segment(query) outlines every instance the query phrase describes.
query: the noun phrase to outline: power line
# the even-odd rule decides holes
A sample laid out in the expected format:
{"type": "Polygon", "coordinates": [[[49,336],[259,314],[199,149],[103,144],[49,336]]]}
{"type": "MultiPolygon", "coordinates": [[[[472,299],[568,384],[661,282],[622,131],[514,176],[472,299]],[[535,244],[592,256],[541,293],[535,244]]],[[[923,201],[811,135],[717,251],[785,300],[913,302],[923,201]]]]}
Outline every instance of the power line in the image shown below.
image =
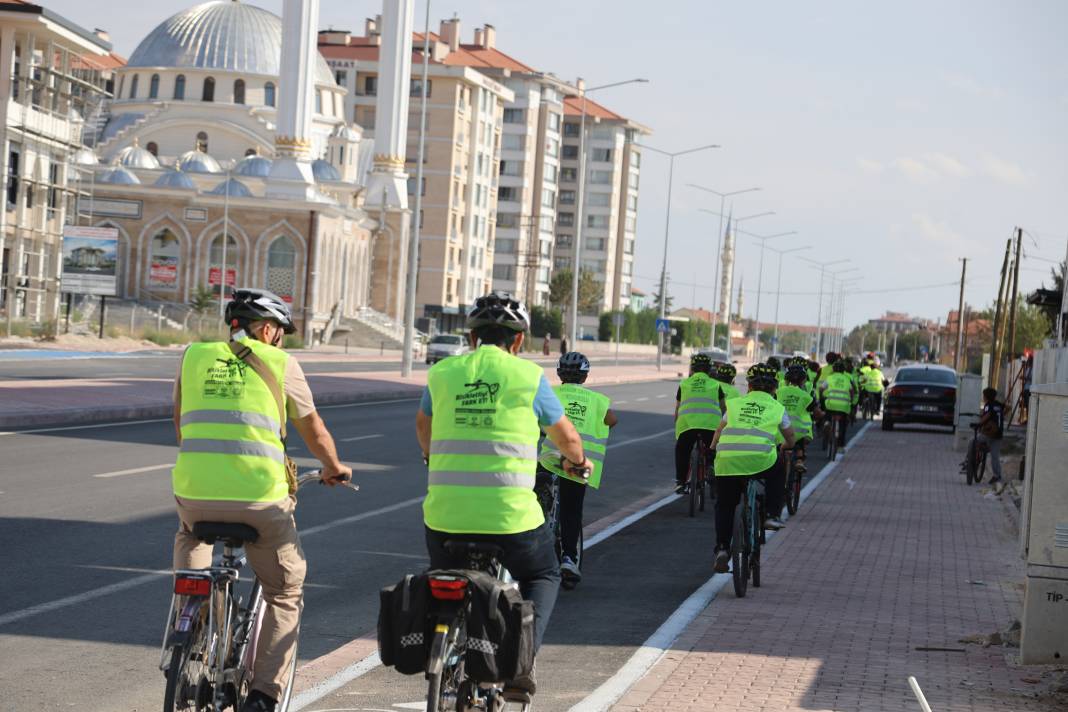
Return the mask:
{"type": "MultiPolygon", "coordinates": [[[[932,284],[875,289],[849,290],[847,295],[892,293],[951,287],[959,287],[960,281],[956,281],[932,284]]],[[[763,290],[759,293],[766,295],[773,295],[777,293],[786,296],[819,296],[817,291],[787,291],[777,292],[773,290],[763,290]]],[[[709,289],[716,289],[715,285],[699,284],[671,280],[670,284],[677,286],[694,287],[709,289]]],[[[966,280],[966,284],[972,285],[983,280],[979,275],[966,280]]],[[[654,281],[660,279],[642,275],[633,275],[639,279],[654,281]]],[[[756,294],[756,290],[746,292],[750,294],[756,294]]]]}

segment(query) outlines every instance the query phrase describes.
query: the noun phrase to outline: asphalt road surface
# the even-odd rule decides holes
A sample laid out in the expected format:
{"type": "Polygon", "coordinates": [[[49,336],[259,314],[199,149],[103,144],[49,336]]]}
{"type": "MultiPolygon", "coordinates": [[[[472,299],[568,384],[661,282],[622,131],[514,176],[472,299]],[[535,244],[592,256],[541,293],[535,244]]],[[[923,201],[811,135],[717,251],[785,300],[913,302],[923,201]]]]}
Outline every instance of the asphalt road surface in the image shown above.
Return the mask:
{"type": "MultiPolygon", "coordinates": [[[[157,668],[161,636],[170,596],[170,564],[175,518],[168,471],[175,458],[173,425],[167,420],[99,426],[84,426],[0,435],[4,463],[0,486],[0,538],[4,543],[4,579],[0,597],[0,708],[15,710],[160,710],[165,680],[157,668]]],[[[374,628],[379,588],[426,566],[420,506],[426,478],[413,435],[415,400],[326,407],[321,413],[337,439],[343,459],[353,465],[361,491],[312,487],[302,491],[297,516],[309,565],[300,647],[300,662],[316,659],[374,628]]],[[[631,524],[590,550],[584,564],[585,579],[577,591],[561,593],[539,661],[538,711],[567,709],[616,672],[642,642],[712,573],[712,509],[690,519],[680,499],[631,524]]],[[[621,422],[611,435],[604,486],[586,498],[585,522],[593,522],[650,495],[668,495],[673,481],[673,380],[598,388],[612,398],[621,422]]],[[[306,709],[388,710],[424,699],[425,681],[378,667],[306,709]]],[[[823,464],[821,453],[812,452],[809,471],[815,474],[823,464]]],[[[315,465],[300,446],[294,452],[302,466],[315,465]]]]}

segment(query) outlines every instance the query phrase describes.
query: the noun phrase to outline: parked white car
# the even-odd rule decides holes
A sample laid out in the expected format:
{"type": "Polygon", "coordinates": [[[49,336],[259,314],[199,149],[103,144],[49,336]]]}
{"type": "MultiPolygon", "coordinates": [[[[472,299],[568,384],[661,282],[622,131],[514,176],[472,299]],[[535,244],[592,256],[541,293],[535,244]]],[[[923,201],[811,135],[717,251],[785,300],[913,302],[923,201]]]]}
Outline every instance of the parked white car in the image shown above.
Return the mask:
{"type": "Polygon", "coordinates": [[[426,363],[429,365],[450,356],[460,355],[468,352],[468,346],[465,338],[459,335],[449,334],[439,334],[431,339],[427,347],[426,358],[426,363]]]}

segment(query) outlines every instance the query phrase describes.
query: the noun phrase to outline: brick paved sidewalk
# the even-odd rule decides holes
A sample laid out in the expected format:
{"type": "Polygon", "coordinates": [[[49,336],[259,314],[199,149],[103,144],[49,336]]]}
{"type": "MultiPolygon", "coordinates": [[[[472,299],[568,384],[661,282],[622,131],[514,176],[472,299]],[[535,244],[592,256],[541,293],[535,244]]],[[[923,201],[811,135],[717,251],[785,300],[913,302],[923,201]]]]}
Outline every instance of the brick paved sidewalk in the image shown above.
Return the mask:
{"type": "Polygon", "coordinates": [[[1005,630],[1020,616],[1024,566],[1017,553],[1015,515],[1010,502],[984,497],[985,488],[966,486],[948,435],[924,431],[884,432],[872,427],[765,551],[762,587],[737,600],[729,583],[658,663],[621,698],[613,710],[836,711],[921,710],[908,685],[907,676],[916,676],[934,712],[1068,710],[1068,696],[1047,692],[1057,676],[1048,668],[1019,668],[1013,662],[1017,648],[960,643],[963,638],[1005,630]],[[922,647],[955,649],[960,652],[920,651],[922,647]]]}

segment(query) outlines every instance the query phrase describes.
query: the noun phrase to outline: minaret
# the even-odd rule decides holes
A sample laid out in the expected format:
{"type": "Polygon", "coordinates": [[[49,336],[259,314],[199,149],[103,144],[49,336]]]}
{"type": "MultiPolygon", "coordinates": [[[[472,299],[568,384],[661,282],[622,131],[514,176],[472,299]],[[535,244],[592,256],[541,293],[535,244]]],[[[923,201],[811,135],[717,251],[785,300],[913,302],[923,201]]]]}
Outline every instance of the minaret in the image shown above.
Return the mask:
{"type": "Polygon", "coordinates": [[[408,133],[409,98],[410,94],[414,0],[384,0],[380,28],[381,42],[378,65],[378,90],[376,102],[374,137],[375,150],[373,171],[370,175],[365,195],[365,205],[369,208],[407,209],[408,203],[405,164],[408,133]]]}
{"type": "Polygon", "coordinates": [[[733,268],[735,256],[735,240],[733,230],[731,229],[732,217],[728,217],[723,243],[721,259],[722,265],[719,301],[720,308],[719,323],[729,324],[729,316],[731,309],[731,303],[733,268]]]}
{"type": "Polygon", "coordinates": [[[736,313],[739,321],[744,320],[744,287],[743,289],[744,274],[739,277],[739,278],[737,309],[736,313]]]}
{"type": "Polygon", "coordinates": [[[278,109],[276,117],[275,157],[268,182],[267,193],[269,197],[309,200],[319,199],[311,169],[311,126],[314,109],[315,73],[318,61],[317,36],[319,9],[319,0],[284,0],[283,7],[278,109]]]}

